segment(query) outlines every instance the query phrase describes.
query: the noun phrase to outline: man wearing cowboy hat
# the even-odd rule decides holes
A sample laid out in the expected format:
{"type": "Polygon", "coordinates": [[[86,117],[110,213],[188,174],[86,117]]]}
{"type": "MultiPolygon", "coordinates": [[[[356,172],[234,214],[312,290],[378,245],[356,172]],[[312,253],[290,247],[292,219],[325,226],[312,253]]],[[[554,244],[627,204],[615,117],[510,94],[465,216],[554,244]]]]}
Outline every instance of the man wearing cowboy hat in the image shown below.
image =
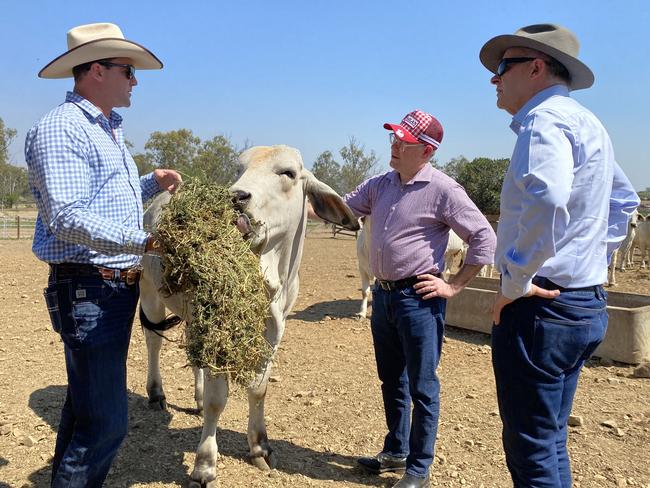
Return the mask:
{"type": "Polygon", "coordinates": [[[577,58],[579,45],[573,32],[551,23],[522,27],[513,35],[500,35],[488,41],[480,51],[480,61],[494,75],[490,82],[496,86],[497,105],[513,116],[510,127],[518,136],[503,185],[495,262],[501,274],[501,287],[494,304],[492,337],[493,365],[503,429],[502,437],[507,462],[515,487],[556,488],[573,486],[567,448],[567,423],[582,366],[604,337],[607,325],[606,294],[601,285],[606,281],[608,260],[626,235],[627,222],[640,200],[616,161],[610,139],[599,119],[569,96],[569,91],[591,87],[595,79],[591,70],[577,58]]]}
{"type": "Polygon", "coordinates": [[[394,170],[367,180],[343,198],[357,216],[371,216],[373,224],[366,238],[370,240],[370,267],[377,280],[373,288],[373,306],[371,325],[378,375],[380,379],[387,430],[381,452],[374,457],[361,457],[357,461],[361,468],[374,474],[405,471],[404,475],[393,488],[429,488],[429,468],[432,463],[438,423],[440,386],[436,371],[442,351],[446,301],[458,293],[473,279],[483,266],[493,262],[495,236],[491,226],[459,184],[433,167],[430,162],[442,140],[444,130],[436,117],[417,109],[406,115],[399,124],[384,124],[384,128],[390,131],[391,151],[390,165],[394,170]],[[441,274],[445,267],[444,256],[451,228],[468,244],[467,256],[461,270],[448,282],[442,279],[441,274]]]}
{"type": "Polygon", "coordinates": [[[67,93],[65,102],[44,116],[27,134],[25,152],[31,188],[39,211],[33,245],[35,256],[51,265],[48,284],[44,294],[53,327],[61,336],[64,346],[68,385],[58,432],[52,470],[52,487],[101,487],[127,430],[126,358],[139,290],[138,285],[140,256],[155,247],[155,240],[143,230],[143,202],[162,190],[174,191],[182,179],[176,171],[159,169],[139,178],[136,166],[125,145],[121,118],[112,108],[130,106],[131,90],[137,84],[135,69],[162,69],[162,63],[147,49],[125,38],[117,25],[99,23],[75,27],[68,32],[68,50],[41,70],[39,76],[45,78],[75,78],[74,90],[67,93]]]}

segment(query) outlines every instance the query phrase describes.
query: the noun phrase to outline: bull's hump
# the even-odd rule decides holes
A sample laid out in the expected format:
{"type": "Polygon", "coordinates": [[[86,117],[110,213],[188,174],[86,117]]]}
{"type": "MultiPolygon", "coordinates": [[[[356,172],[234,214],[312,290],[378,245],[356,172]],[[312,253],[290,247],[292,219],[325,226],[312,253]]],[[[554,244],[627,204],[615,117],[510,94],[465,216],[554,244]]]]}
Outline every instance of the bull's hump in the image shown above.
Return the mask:
{"type": "Polygon", "coordinates": [[[259,146],[252,148],[249,160],[249,166],[258,166],[266,164],[271,161],[279,159],[284,153],[285,157],[288,153],[290,148],[284,145],[277,145],[273,146],[259,146]]]}

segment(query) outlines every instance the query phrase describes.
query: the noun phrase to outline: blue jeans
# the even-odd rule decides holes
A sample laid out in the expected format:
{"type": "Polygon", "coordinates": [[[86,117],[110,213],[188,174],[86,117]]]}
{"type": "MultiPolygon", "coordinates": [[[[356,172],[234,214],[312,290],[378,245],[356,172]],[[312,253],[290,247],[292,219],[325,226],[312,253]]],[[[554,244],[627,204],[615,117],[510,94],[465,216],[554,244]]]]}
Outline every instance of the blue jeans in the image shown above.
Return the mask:
{"type": "Polygon", "coordinates": [[[126,381],[126,360],[134,316],[139,294],[138,285],[128,286],[124,283],[109,281],[93,277],[57,277],[51,273],[45,293],[45,297],[53,328],[63,339],[68,383],[67,392],[58,430],[52,470],[51,487],[101,487],[112,462],[127,432],[128,412],[126,381]]]}
{"type": "MultiPolygon", "coordinates": [[[[502,309],[501,324],[492,328],[492,358],[497,390],[497,395],[503,427],[502,437],[507,465],[516,488],[570,488],[572,484],[570,465],[567,449],[567,423],[571,410],[581,368],[603,339],[607,328],[606,293],[600,285],[578,290],[561,290],[561,294],[553,300],[536,297],[521,298],[502,309]]],[[[547,289],[560,288],[545,278],[535,278],[534,283],[547,289]]]]}
{"type": "Polygon", "coordinates": [[[439,382],[436,372],[441,353],[444,330],[444,319],[446,300],[438,298],[423,300],[412,287],[387,292],[375,285],[373,289],[373,306],[371,324],[378,374],[380,379],[388,433],[385,438],[383,452],[394,456],[407,458],[407,474],[421,478],[427,476],[429,467],[432,463],[439,416],[439,382]],[[411,423],[411,404],[413,408],[411,423]]]}

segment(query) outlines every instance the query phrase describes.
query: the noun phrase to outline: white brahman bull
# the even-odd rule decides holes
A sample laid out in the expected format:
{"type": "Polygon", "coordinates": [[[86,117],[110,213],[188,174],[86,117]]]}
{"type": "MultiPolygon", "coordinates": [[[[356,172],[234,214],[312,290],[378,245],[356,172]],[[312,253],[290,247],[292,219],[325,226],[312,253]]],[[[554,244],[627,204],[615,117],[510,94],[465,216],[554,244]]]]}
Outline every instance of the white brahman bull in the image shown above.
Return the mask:
{"type": "Polygon", "coordinates": [[[632,261],[634,249],[637,245],[637,231],[638,223],[645,220],[643,216],[639,214],[635,209],[628,223],[628,228],[626,237],[619,248],[613,252],[608,269],[608,284],[611,286],[616,286],[616,271],[625,272],[627,268],[632,267],[632,261]]]}
{"type": "MultiPolygon", "coordinates": [[[[360,309],[356,316],[360,318],[366,318],[367,314],[367,307],[371,292],[371,285],[374,280],[374,276],[370,270],[369,256],[370,251],[371,217],[367,216],[362,219],[363,223],[361,230],[358,234],[356,245],[358,265],[360,275],[361,283],[362,300],[360,309]]],[[[445,268],[442,275],[447,279],[451,271],[451,267],[455,258],[459,258],[461,264],[465,261],[467,246],[464,242],[454,231],[450,229],[448,241],[444,256],[445,264],[445,268]]]]}
{"type": "MultiPolygon", "coordinates": [[[[353,230],[358,230],[358,223],[351,211],[331,188],[319,181],[305,168],[298,150],[285,146],[252,147],[242,153],[239,159],[241,176],[231,188],[235,204],[242,213],[237,222],[237,227],[250,242],[254,252],[259,255],[267,289],[272,300],[266,326],[266,338],[276,352],[283,335],[286,319],[297,297],[299,284],[298,271],[301,259],[307,219],[307,199],[321,218],[353,230]]],[[[203,374],[197,371],[195,397],[199,408],[203,407],[203,429],[189,486],[216,486],[216,461],[218,450],[216,439],[217,422],[226,404],[228,393],[228,381],[225,375],[203,374]]],[[[141,304],[146,320],[155,323],[164,322],[167,308],[187,321],[191,321],[191,309],[186,313],[190,297],[179,296],[163,297],[159,292],[162,273],[160,258],[148,254],[143,260],[143,273],[141,281],[141,304]]],[[[274,465],[272,450],[268,441],[264,417],[264,402],[272,361],[270,360],[248,389],[249,406],[248,439],[251,462],[261,469],[268,469],[274,465]]],[[[165,404],[158,359],[162,337],[150,331],[145,331],[149,357],[149,369],[147,388],[150,401],[164,408],[165,404]]],[[[145,224],[154,225],[161,208],[170,198],[167,194],[158,197],[145,216],[145,224]]]]}
{"type": "Polygon", "coordinates": [[[640,250],[641,256],[641,268],[646,268],[648,261],[648,254],[650,251],[650,220],[640,220],[637,225],[636,234],[632,249],[637,246],[640,250]]]}

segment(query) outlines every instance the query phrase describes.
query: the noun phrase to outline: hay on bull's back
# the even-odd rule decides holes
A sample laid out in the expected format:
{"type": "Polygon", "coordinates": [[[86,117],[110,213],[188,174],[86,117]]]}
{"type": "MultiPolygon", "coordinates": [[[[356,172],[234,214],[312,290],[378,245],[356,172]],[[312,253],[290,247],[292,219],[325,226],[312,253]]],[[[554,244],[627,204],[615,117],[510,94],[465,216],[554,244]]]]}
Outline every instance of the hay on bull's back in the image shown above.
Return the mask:
{"type": "Polygon", "coordinates": [[[186,331],[186,351],[191,365],[199,367],[207,367],[214,373],[227,373],[234,381],[247,385],[267,362],[272,350],[264,335],[269,303],[259,260],[233,224],[237,216],[231,202],[231,196],[226,188],[193,182],[184,184],[163,209],[157,225],[157,237],[161,245],[164,274],[163,294],[183,293],[191,299],[193,318],[186,331]]]}

